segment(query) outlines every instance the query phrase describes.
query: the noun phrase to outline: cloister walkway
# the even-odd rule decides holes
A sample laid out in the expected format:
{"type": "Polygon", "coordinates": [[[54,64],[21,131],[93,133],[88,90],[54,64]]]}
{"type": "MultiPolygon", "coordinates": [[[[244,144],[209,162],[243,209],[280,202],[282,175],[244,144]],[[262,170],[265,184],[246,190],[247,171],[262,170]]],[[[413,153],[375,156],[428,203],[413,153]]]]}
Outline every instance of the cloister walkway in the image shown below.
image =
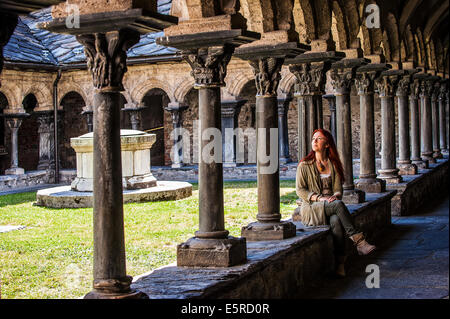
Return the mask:
{"type": "Polygon", "coordinates": [[[418,215],[403,217],[392,217],[392,224],[377,243],[378,250],[372,255],[363,257],[357,256],[350,256],[347,262],[347,277],[342,279],[334,278],[326,278],[320,282],[316,282],[312,288],[302,295],[297,296],[294,298],[373,299],[377,298],[384,299],[434,299],[449,298],[449,195],[422,208],[423,213],[418,215]],[[372,272],[366,272],[366,267],[370,264],[378,265],[380,278],[380,288],[366,288],[366,279],[372,272]]]}

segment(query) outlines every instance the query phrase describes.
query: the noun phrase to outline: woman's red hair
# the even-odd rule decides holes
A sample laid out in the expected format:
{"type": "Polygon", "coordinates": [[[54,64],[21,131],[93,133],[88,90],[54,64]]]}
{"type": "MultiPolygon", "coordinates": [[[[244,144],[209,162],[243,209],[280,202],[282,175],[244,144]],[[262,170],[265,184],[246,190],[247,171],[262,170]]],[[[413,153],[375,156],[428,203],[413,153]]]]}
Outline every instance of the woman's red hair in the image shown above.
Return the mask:
{"type": "MultiPolygon", "coordinates": [[[[329,146],[327,149],[327,156],[330,160],[334,166],[338,173],[341,181],[341,183],[343,183],[345,179],[344,177],[343,168],[337,149],[336,145],[334,141],[333,137],[330,132],[324,129],[318,129],[314,130],[312,136],[317,132],[319,132],[324,135],[329,146]]],[[[303,158],[300,162],[314,160],[315,162],[315,152],[311,151],[307,156],[303,158]]]]}

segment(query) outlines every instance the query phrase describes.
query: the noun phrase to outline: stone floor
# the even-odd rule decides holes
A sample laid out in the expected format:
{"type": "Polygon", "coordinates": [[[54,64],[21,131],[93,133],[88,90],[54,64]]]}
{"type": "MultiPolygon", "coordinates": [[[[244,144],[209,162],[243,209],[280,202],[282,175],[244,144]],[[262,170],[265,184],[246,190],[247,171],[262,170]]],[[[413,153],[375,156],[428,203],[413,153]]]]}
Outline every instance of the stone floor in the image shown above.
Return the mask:
{"type": "Polygon", "coordinates": [[[447,197],[436,202],[423,209],[423,214],[415,215],[411,217],[393,217],[391,226],[385,233],[382,241],[377,242],[378,250],[372,256],[350,256],[346,265],[347,277],[342,279],[327,278],[313,286],[307,293],[296,296],[294,298],[331,299],[408,299],[416,298],[423,299],[434,299],[449,298],[449,198],[447,194],[447,197]],[[366,273],[366,267],[371,263],[379,266],[379,288],[366,288],[366,277],[374,274],[370,271],[366,273]]]}

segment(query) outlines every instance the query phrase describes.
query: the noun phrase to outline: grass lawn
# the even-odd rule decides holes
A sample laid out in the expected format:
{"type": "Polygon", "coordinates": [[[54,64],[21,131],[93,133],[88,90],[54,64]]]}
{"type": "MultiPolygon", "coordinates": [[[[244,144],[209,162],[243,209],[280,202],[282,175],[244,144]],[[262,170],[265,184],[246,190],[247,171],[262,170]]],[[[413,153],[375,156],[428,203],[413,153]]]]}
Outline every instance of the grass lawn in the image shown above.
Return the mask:
{"type": "MultiPolygon", "coordinates": [[[[92,232],[92,208],[80,209],[54,209],[32,206],[36,198],[36,192],[0,196],[0,225],[25,225],[26,229],[0,233],[0,274],[2,298],[79,298],[91,290],[92,284],[93,237],[92,232]]],[[[194,184],[192,197],[177,201],[124,204],[124,212],[127,270],[128,275],[135,276],[176,261],[176,245],[190,238],[198,228],[198,184],[194,184]]],[[[225,226],[232,236],[240,236],[240,228],[256,219],[257,209],[257,193],[256,182],[224,182],[225,226]]],[[[282,219],[290,218],[295,206],[295,181],[282,181],[280,186],[282,219]]]]}

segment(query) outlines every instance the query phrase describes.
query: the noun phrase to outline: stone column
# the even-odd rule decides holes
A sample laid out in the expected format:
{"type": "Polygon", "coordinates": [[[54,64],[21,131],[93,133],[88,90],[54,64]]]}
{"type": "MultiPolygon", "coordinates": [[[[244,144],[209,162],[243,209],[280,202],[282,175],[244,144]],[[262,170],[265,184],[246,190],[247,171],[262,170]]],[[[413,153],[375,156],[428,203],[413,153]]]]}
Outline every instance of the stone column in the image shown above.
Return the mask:
{"type": "Polygon", "coordinates": [[[422,81],[421,86],[421,94],[420,92],[421,103],[421,156],[423,160],[427,160],[429,164],[430,163],[434,163],[437,161],[433,158],[432,141],[432,126],[431,103],[431,96],[433,92],[433,85],[435,81],[434,76],[429,76],[422,81]]]}
{"type": "Polygon", "coordinates": [[[94,139],[93,164],[94,178],[93,193],[94,201],[93,205],[94,227],[94,274],[93,291],[87,294],[84,298],[114,298],[141,298],[146,296],[141,293],[133,291],[129,288],[133,277],[126,275],[125,241],[124,236],[122,174],[120,131],[120,92],[124,90],[122,83],[123,76],[126,71],[126,52],[133,45],[139,42],[139,33],[129,29],[102,33],[77,35],[77,39],[85,48],[88,68],[93,77],[93,85],[97,89],[94,95],[93,116],[94,139]]]}
{"type": "Polygon", "coordinates": [[[241,235],[249,240],[268,240],[283,239],[295,236],[297,227],[291,222],[281,221],[280,206],[278,139],[278,116],[277,89],[280,78],[280,72],[286,55],[292,56],[298,50],[296,42],[289,42],[270,45],[265,44],[244,48],[240,47],[236,51],[236,56],[249,61],[254,73],[257,92],[256,99],[257,158],[258,211],[257,221],[242,228],[241,235]]]}
{"type": "Polygon", "coordinates": [[[357,69],[357,74],[355,79],[355,83],[360,99],[360,171],[359,178],[355,183],[356,187],[364,192],[373,193],[377,193],[384,192],[386,188],[386,183],[384,180],[377,178],[375,156],[375,130],[374,107],[374,79],[378,76],[380,72],[387,69],[386,64],[368,64],[357,69]]]}
{"type": "MultiPolygon", "coordinates": [[[[194,88],[198,89],[199,97],[199,213],[199,230],[195,232],[195,236],[177,246],[177,266],[210,266],[227,267],[246,262],[246,239],[228,236],[229,232],[225,229],[224,216],[222,147],[221,136],[221,117],[222,109],[220,88],[225,86],[224,79],[226,75],[226,69],[235,47],[231,44],[225,43],[219,46],[205,47],[183,51],[183,57],[190,64],[195,82],[194,88]],[[210,156],[213,149],[214,156],[210,156]]],[[[171,46],[170,36],[166,45],[171,46]]]]}
{"type": "Polygon", "coordinates": [[[398,143],[399,147],[399,153],[398,166],[400,175],[413,175],[417,174],[417,167],[414,163],[413,165],[411,159],[410,142],[409,115],[408,98],[412,74],[408,74],[402,77],[399,81],[396,93],[398,100],[398,133],[399,139],[398,143]]]}
{"type": "Polygon", "coordinates": [[[55,148],[54,139],[54,126],[53,111],[49,111],[47,112],[38,112],[38,121],[39,125],[38,129],[39,137],[39,161],[37,169],[42,170],[55,169],[54,151],[55,153],[54,146],[55,148]]]}
{"type": "Polygon", "coordinates": [[[2,115],[5,117],[7,125],[11,131],[11,167],[5,170],[5,175],[20,175],[25,173],[24,169],[18,166],[19,165],[18,158],[18,131],[22,123],[23,119],[30,115],[27,113],[7,113],[2,115]]]}
{"type": "Polygon", "coordinates": [[[365,192],[355,188],[353,180],[352,138],[351,119],[350,91],[352,82],[355,76],[356,68],[367,63],[368,59],[345,59],[333,64],[331,68],[331,84],[335,92],[336,99],[337,127],[337,146],[344,170],[343,196],[342,200],[347,204],[360,203],[365,201],[365,192]]]}
{"type": "Polygon", "coordinates": [[[238,117],[241,107],[245,104],[246,100],[231,100],[227,101],[222,101],[221,104],[222,145],[223,151],[223,167],[236,167],[236,147],[237,147],[235,139],[240,137],[234,135],[234,131],[238,126],[238,117]]]}
{"type": "Polygon", "coordinates": [[[329,124],[330,132],[334,138],[335,142],[337,142],[336,125],[336,99],[334,94],[327,94],[322,96],[328,101],[329,105],[330,115],[330,120],[329,124]]]}
{"type": "Polygon", "coordinates": [[[188,108],[188,105],[181,104],[180,102],[170,102],[165,110],[171,113],[173,126],[174,142],[173,150],[171,153],[172,158],[171,163],[172,161],[171,168],[179,168],[185,165],[183,156],[183,152],[184,148],[183,149],[184,138],[182,123],[182,112],[188,108]]]}
{"type": "Polygon", "coordinates": [[[442,80],[439,95],[439,114],[440,148],[442,152],[447,153],[449,152],[448,145],[448,138],[446,130],[446,120],[447,116],[446,111],[446,94],[447,90],[448,80],[442,80]]]}
{"type": "Polygon", "coordinates": [[[92,106],[86,106],[83,110],[81,114],[86,116],[87,125],[88,129],[88,132],[93,132],[93,111],[92,106]]]}
{"type": "Polygon", "coordinates": [[[427,169],[428,167],[428,161],[422,160],[420,152],[421,147],[420,134],[420,116],[419,105],[418,101],[420,92],[420,78],[424,75],[416,74],[413,77],[414,81],[410,86],[410,92],[409,99],[411,114],[411,157],[412,163],[416,165],[418,168],[427,169]]]}
{"type": "Polygon", "coordinates": [[[279,140],[279,158],[280,164],[288,163],[292,161],[291,160],[289,154],[289,147],[288,126],[287,119],[288,109],[289,105],[292,100],[292,98],[289,94],[285,94],[285,96],[278,96],[277,103],[278,101],[278,126],[279,132],[278,130],[279,140]]]}
{"type": "Polygon", "coordinates": [[[398,81],[398,76],[404,73],[403,71],[395,70],[383,72],[379,79],[375,81],[381,102],[381,128],[382,132],[381,151],[381,168],[378,172],[380,178],[390,184],[402,182],[402,178],[399,174],[399,170],[396,166],[396,154],[395,131],[395,120],[394,97],[395,87],[398,81]]]}
{"type": "Polygon", "coordinates": [[[432,115],[432,126],[433,154],[433,158],[438,159],[443,158],[440,148],[440,131],[439,108],[439,100],[438,102],[440,91],[440,83],[438,79],[434,84],[431,101],[432,115]]]}

